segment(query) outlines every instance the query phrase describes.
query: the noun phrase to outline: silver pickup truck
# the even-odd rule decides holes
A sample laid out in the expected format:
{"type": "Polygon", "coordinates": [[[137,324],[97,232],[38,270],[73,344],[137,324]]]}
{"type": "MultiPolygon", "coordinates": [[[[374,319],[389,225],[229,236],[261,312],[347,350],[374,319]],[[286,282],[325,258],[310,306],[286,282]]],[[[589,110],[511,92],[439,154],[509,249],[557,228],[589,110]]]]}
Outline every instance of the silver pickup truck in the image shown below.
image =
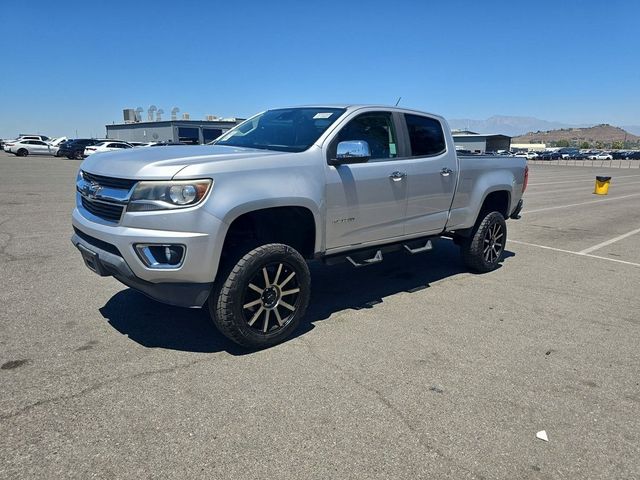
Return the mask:
{"type": "Polygon", "coordinates": [[[94,154],[83,162],[77,177],[77,205],[73,212],[73,241],[89,268],[100,275],[112,277],[160,302],[187,307],[208,307],[215,326],[230,339],[246,347],[261,348],[281,342],[296,329],[308,306],[311,284],[307,260],[347,261],[359,268],[383,261],[383,254],[397,249],[413,255],[432,249],[431,238],[448,235],[461,248],[463,261],[474,271],[487,272],[497,268],[506,246],[506,218],[518,218],[528,175],[525,158],[483,156],[458,157],[447,123],[439,116],[401,108],[361,105],[339,106],[310,106],[269,110],[256,115],[205,146],[171,146],[94,154]]]}

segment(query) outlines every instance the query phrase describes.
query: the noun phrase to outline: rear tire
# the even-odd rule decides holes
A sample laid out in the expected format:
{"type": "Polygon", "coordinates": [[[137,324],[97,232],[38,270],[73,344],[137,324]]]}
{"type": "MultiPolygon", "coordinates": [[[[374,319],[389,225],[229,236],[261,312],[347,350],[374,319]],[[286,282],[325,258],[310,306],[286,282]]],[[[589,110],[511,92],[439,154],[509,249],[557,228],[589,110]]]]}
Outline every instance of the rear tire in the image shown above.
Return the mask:
{"type": "Polygon", "coordinates": [[[79,151],[75,153],[74,158],[78,160],[82,160],[84,158],[83,153],[82,151],[79,151]]]}
{"type": "Polygon", "coordinates": [[[17,156],[24,157],[28,156],[28,150],[24,149],[19,149],[16,153],[17,156]]]}
{"type": "Polygon", "coordinates": [[[473,235],[462,242],[461,249],[463,260],[467,267],[475,272],[484,273],[492,271],[498,268],[499,264],[503,257],[507,238],[507,229],[505,220],[503,216],[500,212],[492,211],[494,212],[486,212],[479,217],[477,226],[474,230],[473,235]]]}
{"type": "Polygon", "coordinates": [[[235,343],[248,348],[257,349],[266,348],[282,342],[296,330],[307,309],[310,293],[310,273],[304,258],[292,247],[282,244],[273,243],[260,246],[251,250],[235,262],[220,270],[208,302],[210,316],[220,332],[235,343]]]}

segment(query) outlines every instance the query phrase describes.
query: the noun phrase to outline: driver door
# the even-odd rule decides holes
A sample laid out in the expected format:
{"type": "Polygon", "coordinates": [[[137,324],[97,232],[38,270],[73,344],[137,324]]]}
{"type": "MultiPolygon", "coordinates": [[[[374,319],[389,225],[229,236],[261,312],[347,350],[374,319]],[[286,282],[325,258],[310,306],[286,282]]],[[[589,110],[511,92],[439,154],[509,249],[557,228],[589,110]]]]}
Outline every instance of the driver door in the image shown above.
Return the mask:
{"type": "Polygon", "coordinates": [[[407,202],[406,160],[400,159],[400,149],[404,147],[398,143],[398,136],[393,113],[386,111],[370,111],[358,115],[343,126],[330,142],[327,153],[328,158],[335,158],[338,143],[344,141],[367,141],[372,157],[364,163],[349,163],[337,165],[327,165],[326,174],[326,249],[330,250],[342,247],[368,243],[403,236],[407,202]]]}

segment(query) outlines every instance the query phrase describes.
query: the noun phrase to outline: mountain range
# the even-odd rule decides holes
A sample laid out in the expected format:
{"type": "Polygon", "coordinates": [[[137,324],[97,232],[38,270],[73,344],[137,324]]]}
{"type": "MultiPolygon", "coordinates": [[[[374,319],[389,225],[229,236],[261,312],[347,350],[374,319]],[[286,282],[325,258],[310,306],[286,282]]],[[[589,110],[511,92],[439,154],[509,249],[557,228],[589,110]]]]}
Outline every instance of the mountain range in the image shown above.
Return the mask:
{"type": "Polygon", "coordinates": [[[637,147],[640,143],[640,138],[619,127],[615,127],[607,124],[603,124],[589,127],[556,129],[544,131],[531,132],[521,136],[512,137],[513,143],[542,143],[552,146],[581,146],[584,144],[589,147],[604,148],[614,148],[637,147]]]}
{"type": "MultiPolygon", "coordinates": [[[[513,137],[523,135],[532,132],[591,127],[594,124],[567,124],[559,122],[543,120],[532,117],[496,115],[483,120],[473,119],[449,119],[448,121],[451,128],[461,130],[469,130],[480,133],[491,133],[508,135],[513,137]]],[[[640,125],[628,125],[620,127],[628,132],[635,135],[640,135],[640,125]]]]}

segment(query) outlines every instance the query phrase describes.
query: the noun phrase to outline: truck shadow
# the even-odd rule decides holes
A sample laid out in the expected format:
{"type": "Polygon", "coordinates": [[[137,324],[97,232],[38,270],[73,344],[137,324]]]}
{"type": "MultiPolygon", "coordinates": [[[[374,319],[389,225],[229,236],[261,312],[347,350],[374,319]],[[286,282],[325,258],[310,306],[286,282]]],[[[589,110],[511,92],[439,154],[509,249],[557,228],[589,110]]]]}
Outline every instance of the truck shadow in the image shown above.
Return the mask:
{"type": "MultiPolygon", "coordinates": [[[[411,256],[401,252],[385,255],[385,262],[357,270],[346,263],[330,266],[315,264],[310,265],[312,276],[312,294],[306,317],[291,338],[295,338],[312,330],[315,323],[327,319],[334,313],[349,309],[371,308],[383,302],[385,298],[401,292],[414,293],[428,288],[433,282],[467,272],[459,254],[459,249],[448,240],[440,239],[434,242],[434,250],[430,253],[411,256]]],[[[217,332],[209,317],[207,309],[188,309],[168,306],[155,301],[132,289],[126,289],[117,293],[100,309],[101,313],[115,329],[141,345],[151,348],[163,348],[184,351],[207,353],[226,351],[234,355],[242,355],[252,352],[236,345],[217,332]]],[[[505,261],[516,254],[505,251],[505,261]]]]}

